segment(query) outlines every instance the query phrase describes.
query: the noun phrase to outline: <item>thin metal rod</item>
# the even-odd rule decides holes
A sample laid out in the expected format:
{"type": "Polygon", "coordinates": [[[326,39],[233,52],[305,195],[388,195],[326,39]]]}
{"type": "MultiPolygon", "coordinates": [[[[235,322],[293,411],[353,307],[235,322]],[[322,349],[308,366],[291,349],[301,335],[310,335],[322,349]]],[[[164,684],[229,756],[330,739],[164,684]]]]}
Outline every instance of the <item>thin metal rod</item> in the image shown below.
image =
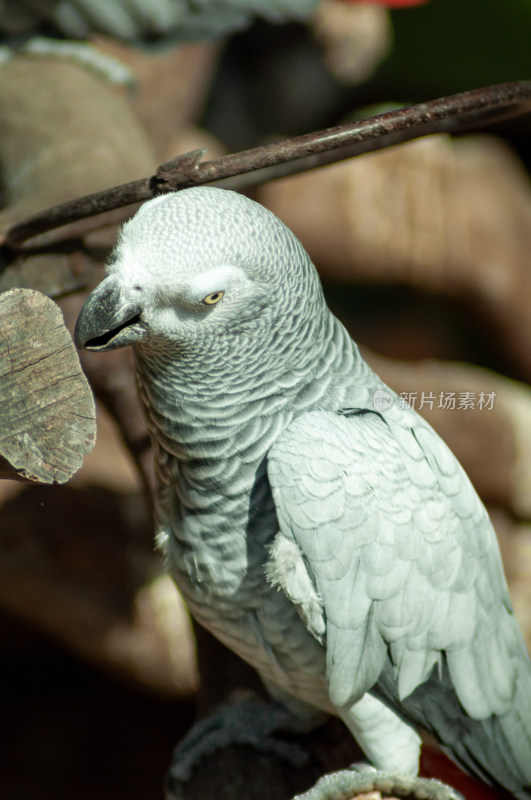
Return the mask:
{"type": "MultiPolygon", "coordinates": [[[[23,220],[9,229],[4,236],[5,246],[12,250],[20,249],[24,242],[38,235],[40,246],[52,240],[40,235],[45,232],[129,205],[143,202],[158,194],[208,183],[228,185],[227,180],[242,175],[245,185],[279,177],[408,141],[429,134],[441,132],[457,132],[476,125],[531,111],[531,81],[519,81],[481,88],[385,113],[370,118],[283,140],[201,163],[204,150],[192,151],[160,166],[155,176],[124,184],[47,209],[23,220]]],[[[99,226],[107,223],[104,218],[98,221],[99,226]]]]}

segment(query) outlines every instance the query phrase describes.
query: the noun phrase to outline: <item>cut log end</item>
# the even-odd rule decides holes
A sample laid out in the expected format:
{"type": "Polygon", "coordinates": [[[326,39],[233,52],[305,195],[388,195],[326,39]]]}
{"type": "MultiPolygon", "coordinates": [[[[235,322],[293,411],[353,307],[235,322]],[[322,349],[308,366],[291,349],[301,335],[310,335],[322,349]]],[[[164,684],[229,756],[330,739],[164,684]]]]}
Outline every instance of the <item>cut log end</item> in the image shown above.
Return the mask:
{"type": "Polygon", "coordinates": [[[26,289],[14,289],[0,295],[0,326],[2,333],[0,340],[0,477],[48,484],[65,482],[80,468],[84,456],[94,447],[96,429],[94,401],[89,385],[84,375],[70,334],[65,326],[60,309],[52,300],[38,292],[26,289]]]}

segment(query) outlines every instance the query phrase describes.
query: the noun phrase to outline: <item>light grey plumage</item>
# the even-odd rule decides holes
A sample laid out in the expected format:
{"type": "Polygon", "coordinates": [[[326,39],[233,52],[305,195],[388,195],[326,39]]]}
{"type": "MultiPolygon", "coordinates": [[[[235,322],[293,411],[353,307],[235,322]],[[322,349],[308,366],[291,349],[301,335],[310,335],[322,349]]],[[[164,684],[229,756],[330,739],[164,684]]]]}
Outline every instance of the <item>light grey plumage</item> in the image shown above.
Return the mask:
{"type": "Polygon", "coordinates": [[[485,510],[459,464],[428,424],[396,398],[363,361],[355,344],[325,304],[317,275],[301,244],[274,215],[246,198],[219,189],[197,188],[151,200],[125,225],[106,279],[89,298],[79,318],[75,339],[80,346],[102,350],[134,344],[139,388],[155,449],[158,483],[157,536],[176,582],[198,620],[258,669],[269,687],[341,716],[378,769],[416,773],[420,746],[415,724],[433,732],[449,753],[468,770],[522,798],[531,798],[531,665],[511,609],[495,535],[485,510]],[[374,406],[378,390],[394,400],[386,409],[374,406]]]}

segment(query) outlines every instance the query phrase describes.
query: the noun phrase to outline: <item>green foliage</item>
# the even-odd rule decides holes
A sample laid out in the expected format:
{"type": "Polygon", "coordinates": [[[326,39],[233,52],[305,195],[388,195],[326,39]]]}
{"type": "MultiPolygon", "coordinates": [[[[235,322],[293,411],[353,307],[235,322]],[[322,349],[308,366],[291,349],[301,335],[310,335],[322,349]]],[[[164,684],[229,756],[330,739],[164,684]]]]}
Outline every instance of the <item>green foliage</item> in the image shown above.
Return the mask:
{"type": "Polygon", "coordinates": [[[395,38],[392,54],[384,63],[371,83],[374,90],[383,95],[402,98],[405,92],[416,99],[438,96],[484,85],[531,77],[531,0],[435,0],[425,6],[394,11],[392,15],[395,38]]]}

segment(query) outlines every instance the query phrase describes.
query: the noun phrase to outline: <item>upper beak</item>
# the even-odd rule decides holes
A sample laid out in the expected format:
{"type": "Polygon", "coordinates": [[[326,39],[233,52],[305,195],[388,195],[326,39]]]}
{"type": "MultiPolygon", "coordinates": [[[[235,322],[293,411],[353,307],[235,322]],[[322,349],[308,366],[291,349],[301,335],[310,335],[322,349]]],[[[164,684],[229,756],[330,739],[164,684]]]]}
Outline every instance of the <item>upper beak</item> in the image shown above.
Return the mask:
{"type": "Polygon", "coordinates": [[[142,308],[140,301],[135,302],[126,298],[123,291],[111,275],[103,281],[89,296],[83,305],[76,324],[74,338],[77,348],[98,351],[105,351],[122,347],[138,342],[145,338],[146,330],[140,319],[142,308]]]}

